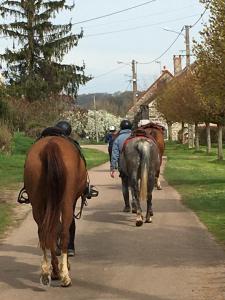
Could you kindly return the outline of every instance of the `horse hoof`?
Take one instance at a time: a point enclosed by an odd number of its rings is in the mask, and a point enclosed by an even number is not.
[[[136,226],[139,227],[143,225],[143,219],[142,218],[137,220],[136,221]]]
[[[152,218],[148,218],[150,219],[146,219],[145,223],[152,223]]]
[[[132,213],[136,214],[137,213],[137,209],[136,208],[132,208]]]
[[[60,275],[52,272],[51,276],[51,280],[56,281],[56,280],[60,280]]]
[[[162,190],[162,187],[161,186],[157,186],[157,190]]]
[[[50,274],[42,274],[40,277],[40,283],[41,285],[49,287],[51,284],[51,278]]]
[[[61,287],[68,287],[72,285],[72,282],[70,278],[66,276],[67,277],[64,277],[61,281]]]

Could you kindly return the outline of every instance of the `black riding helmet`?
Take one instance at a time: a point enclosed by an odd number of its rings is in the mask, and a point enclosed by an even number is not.
[[[131,129],[132,127],[132,125],[130,121],[126,119],[124,120],[122,120],[120,124],[120,129],[122,130],[127,129]]]
[[[72,128],[69,122],[65,121],[60,121],[54,126],[61,129],[66,136],[69,136],[71,134],[72,130]]]

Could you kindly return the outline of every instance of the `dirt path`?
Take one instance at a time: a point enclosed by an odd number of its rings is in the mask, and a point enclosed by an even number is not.
[[[135,215],[120,212],[123,206],[119,178],[111,179],[108,174],[109,165],[105,164],[94,169],[90,173],[92,183],[98,186],[101,195],[96,199],[91,199],[84,212],[83,219],[77,222],[76,256],[70,260],[72,264],[72,274],[73,286],[67,289],[58,287],[57,281],[52,288],[46,289],[40,286],[39,279],[40,252],[38,246],[36,226],[30,213],[21,225],[8,236],[0,247],[0,300],[31,300],[65,299],[70,300],[91,299],[106,300],[110,299],[153,300],[225,300],[225,254],[222,248],[218,245],[192,212],[182,205],[178,193],[163,181],[163,191],[154,191],[154,219],[152,224],[146,224],[139,228],[135,228]]]

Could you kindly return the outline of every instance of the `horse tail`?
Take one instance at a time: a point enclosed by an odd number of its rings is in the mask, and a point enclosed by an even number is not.
[[[149,144],[147,141],[143,140],[137,144],[137,148],[140,155],[140,169],[141,173],[140,180],[140,201],[145,200],[147,200],[148,186],[148,181],[149,163],[149,154],[150,156],[149,148]]]
[[[39,235],[40,245],[43,249],[45,248],[49,249],[52,240],[56,240],[56,231],[60,216],[61,205],[65,189],[66,181],[66,170],[65,165],[62,159],[62,155],[58,144],[50,140],[47,144],[43,150],[41,154],[41,159],[43,166],[42,173],[43,171],[43,181],[45,185],[44,191],[40,191],[41,193],[43,192],[43,210],[42,221],[39,228]]]

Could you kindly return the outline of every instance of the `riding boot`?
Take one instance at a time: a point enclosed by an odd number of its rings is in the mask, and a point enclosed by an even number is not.
[[[125,206],[123,210],[123,212],[130,212],[131,208],[130,209],[129,195],[128,182],[128,178],[125,176],[121,176],[122,182],[122,190]]]
[[[74,256],[75,254],[75,248],[74,244],[75,242],[75,232],[76,228],[75,219],[73,219],[72,223],[71,223],[69,231],[70,235],[69,236],[68,251],[68,256]]]
[[[136,205],[134,201],[132,201],[132,213],[137,213],[137,209]]]

